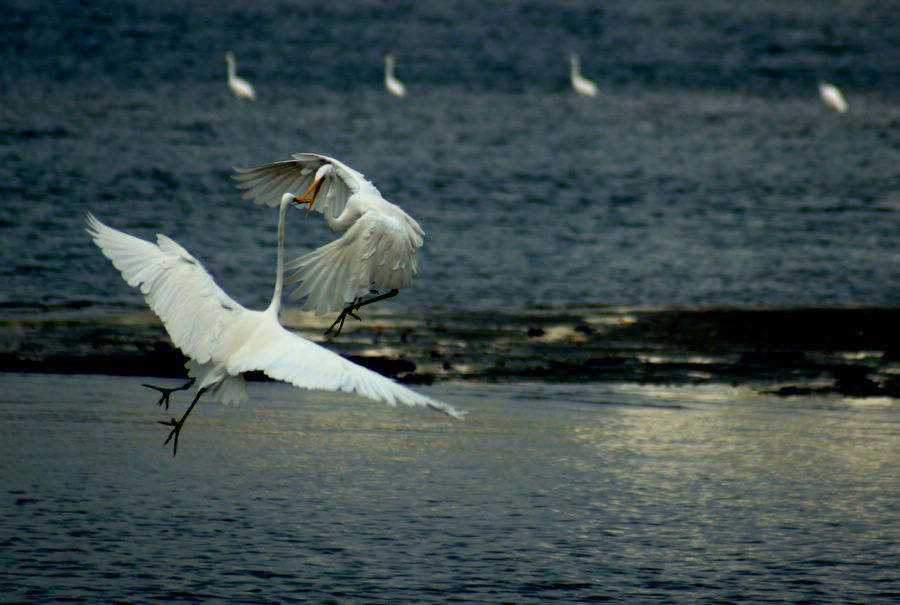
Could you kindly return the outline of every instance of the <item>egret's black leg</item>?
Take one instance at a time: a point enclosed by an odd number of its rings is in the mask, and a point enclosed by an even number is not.
[[[395,288],[385,293],[362,301],[356,304],[355,310],[359,310],[363,306],[365,306],[376,302],[394,297],[398,295],[399,290]]]
[[[335,337],[339,335],[347,315],[360,321],[360,318],[354,312],[367,305],[396,296],[400,291],[395,288],[386,293],[363,300],[358,299],[343,309],[338,317],[325,333],[328,334],[335,326],[339,324],[338,328],[334,335]]]
[[[182,429],[184,423],[201,396],[206,392],[207,388],[203,388],[198,390],[197,394],[184,414],[177,422],[174,417],[169,421],[158,421],[160,424],[173,427],[169,435],[164,442],[166,446],[174,436],[173,456],[177,454],[177,449],[178,437]]]
[[[158,405],[163,405],[164,403],[167,410],[169,406],[169,398],[172,392],[185,390],[195,383],[195,378],[191,378],[190,380],[180,387],[174,388],[170,388],[160,387],[148,384],[142,384],[141,386],[156,390],[160,392],[161,396],[158,402]]]

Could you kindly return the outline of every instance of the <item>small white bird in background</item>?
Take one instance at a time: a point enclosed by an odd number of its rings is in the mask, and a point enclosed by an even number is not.
[[[140,289],[148,305],[161,319],[173,343],[190,359],[187,364],[191,381],[181,389],[159,389],[168,408],[168,392],[185,389],[196,380],[198,391],[183,417],[159,423],[172,427],[164,446],[174,437],[173,454],[177,454],[178,438],[186,419],[202,395],[209,392],[213,398],[226,404],[246,402],[248,395],[243,372],[261,371],[271,378],[288,382],[300,388],[350,392],[394,405],[424,406],[460,419],[465,415],[453,407],[411,390],[285,329],[280,322],[283,269],[284,218],[288,206],[301,202],[293,194],[285,193],[280,202],[275,288],[271,302],[265,310],[248,310],[223,291],[195,257],[177,243],[160,233],[155,244],[108,227],[89,213],[87,231],[129,284]]]
[[[404,85],[394,76],[394,57],[390,54],[385,56],[385,68],[384,83],[387,90],[393,95],[397,97],[404,97],[406,93]]]
[[[579,95],[585,96],[596,97],[598,90],[596,84],[592,81],[582,76],[580,72],[580,60],[578,54],[570,54],[568,59],[570,64],[570,74],[571,84],[573,88]]]
[[[231,51],[225,53],[225,59],[227,63],[228,84],[234,94],[239,98],[251,100],[255,100],[256,96],[255,90],[249,82],[237,75],[234,57]]]
[[[409,285],[418,268],[416,249],[422,246],[424,233],[419,224],[398,206],[384,199],[378,190],[362,174],[333,158],[313,153],[293,154],[294,159],[248,168],[235,168],[238,189],[247,190],[242,197],[258,204],[277,205],[281,195],[288,191],[307,191],[299,200],[308,204],[307,217],[313,208],[322,213],[329,228],[343,236],[287,264],[285,268],[297,270],[286,282],[300,284],[290,297],[305,298],[304,310],[313,310],[319,315],[340,310],[340,314],[325,334],[338,326],[335,336],[339,335],[347,315],[360,319],[355,313],[363,306],[397,295],[399,289]],[[378,288],[390,289],[387,293],[365,298],[369,294],[375,294]]]
[[[818,83],[819,94],[824,103],[833,109],[841,113],[845,113],[848,109],[848,105],[842,93],[838,87],[827,82],[822,81]]]

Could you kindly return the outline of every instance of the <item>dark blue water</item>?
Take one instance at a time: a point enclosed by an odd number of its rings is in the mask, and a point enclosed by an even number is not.
[[[428,233],[419,277],[395,304],[495,309],[542,304],[813,306],[895,305],[900,281],[900,168],[900,26],[895,3],[757,3],[736,7],[731,2],[539,2],[323,3],[301,2],[82,3],[8,2],[0,35],[0,213],[2,301],[6,305],[141,304],[80,231],[87,209],[113,225],[149,238],[157,231],[173,236],[201,258],[223,286],[245,305],[264,304],[271,292],[275,215],[242,201],[229,178],[231,167],[281,160],[298,151],[316,151],[339,157],[369,176],[385,194],[417,218]],[[230,48],[237,56],[239,72],[257,86],[257,103],[238,102],[225,87],[223,53]],[[298,254],[331,237],[320,221],[303,221],[298,213],[289,226],[288,247]],[[568,86],[566,53],[581,53],[584,73],[601,86],[597,99],[578,98]],[[398,57],[397,74],[410,90],[406,99],[394,99],[381,86],[382,55],[390,50]],[[819,77],[841,85],[851,107],[845,116],[827,109],[816,97]]]

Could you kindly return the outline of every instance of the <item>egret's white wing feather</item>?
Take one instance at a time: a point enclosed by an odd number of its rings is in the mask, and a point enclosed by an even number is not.
[[[250,199],[257,204],[266,204],[273,207],[277,207],[283,193],[290,192],[301,195],[314,183],[315,168],[299,166],[293,160],[287,160],[250,168],[234,168],[236,174],[231,177],[239,182],[236,186],[239,190],[244,190],[243,199]]]
[[[274,379],[284,381],[300,388],[356,393],[364,397],[393,405],[424,406],[440,411],[457,418],[464,418],[464,413],[445,403],[435,400],[401,385],[373,371],[354,363],[319,345],[290,332],[279,325],[267,324],[265,328],[256,333],[246,344],[228,359],[228,374],[234,374],[257,370]]]
[[[250,199],[257,204],[266,204],[273,207],[277,206],[282,195],[289,192],[302,196],[314,182],[315,176],[319,168],[326,164],[331,165],[337,178],[329,178],[323,185],[313,209],[323,213],[328,210],[333,218],[338,217],[343,211],[350,196],[361,191],[373,191],[377,194],[377,189],[360,173],[337,160],[326,156],[308,153],[293,154],[293,160],[281,161],[250,168],[235,168],[236,173],[232,178],[239,182],[237,188],[245,191],[242,198]]]
[[[202,364],[209,361],[216,342],[225,326],[246,310],[229,296],[218,286],[196,258],[174,241],[161,234],[157,235],[158,245],[108,227],[89,213],[87,230],[95,242],[121,273],[128,284],[139,288],[149,306],[161,319],[174,344],[187,355]]]
[[[365,212],[340,238],[286,264],[286,269],[297,269],[285,282],[302,284],[290,295],[296,299],[307,297],[303,309],[315,311],[319,315],[342,309],[357,298],[368,293],[373,284],[384,288],[407,288],[418,269],[418,260],[414,250],[422,245],[421,229],[414,229],[403,217],[374,212]]]
[[[336,174],[348,190],[350,194],[361,193],[372,193],[380,196],[380,192],[376,188],[363,174],[340,161],[334,158],[318,154],[308,153],[299,153],[291,155],[295,161],[299,163],[316,165],[316,169],[325,163],[331,164]]]
[[[354,251],[340,238],[302,257],[290,262],[285,267],[298,270],[286,279],[286,283],[298,283],[302,284],[289,296],[297,300],[306,297],[303,309],[315,311],[317,315],[323,315],[332,311],[340,310],[355,299],[368,293],[370,287],[368,282],[361,282],[354,278]]]
[[[259,369],[272,378],[288,382],[300,388],[350,392],[394,405],[425,406],[461,419],[464,414],[448,405],[411,390],[284,329],[279,320],[281,285],[278,279],[272,303],[263,311],[247,310],[228,296],[190,253],[170,238],[160,234],[155,244],[108,227],[88,212],[88,233],[121,273],[128,284],[140,288],[148,305],[161,319],[174,344],[192,359],[188,363],[189,373],[197,379],[198,397],[207,390],[212,397],[226,403],[240,403],[248,398],[243,373]],[[286,210],[293,196],[285,195],[281,203],[279,220],[278,271],[282,270],[283,221]],[[171,421],[176,438],[192,406],[180,421]]]

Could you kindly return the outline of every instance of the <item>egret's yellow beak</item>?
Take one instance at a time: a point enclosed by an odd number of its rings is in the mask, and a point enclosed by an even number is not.
[[[308,207],[306,215],[308,217],[320,191],[324,178],[321,178],[314,181],[307,191],[299,199],[297,197],[298,203],[307,203]],[[312,198],[308,197],[312,192]]]

